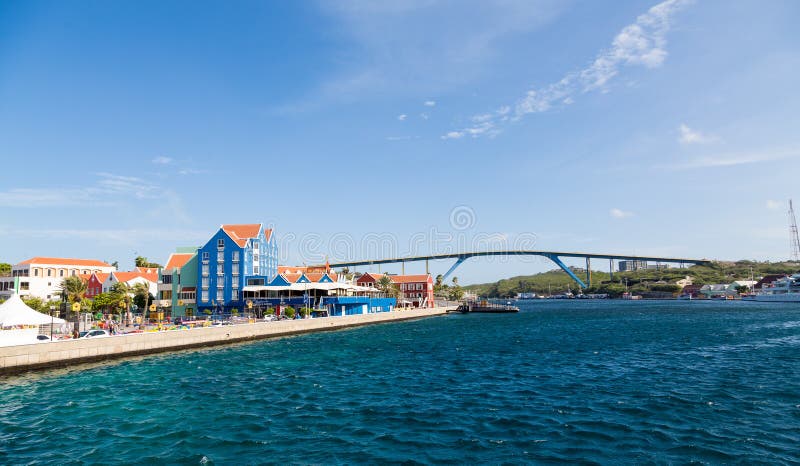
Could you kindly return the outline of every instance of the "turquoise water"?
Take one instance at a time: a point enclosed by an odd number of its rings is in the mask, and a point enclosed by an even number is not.
[[[571,461],[605,463],[800,463],[800,306],[693,302],[548,301],[523,304],[519,315],[456,315],[281,339],[219,349],[187,352],[4,379],[0,384],[0,462],[66,464],[119,463],[222,464],[287,463],[541,463]]]

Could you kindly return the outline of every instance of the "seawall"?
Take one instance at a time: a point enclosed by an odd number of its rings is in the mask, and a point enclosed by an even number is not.
[[[446,314],[447,307],[407,310],[370,314],[270,322],[145,333],[121,335],[104,338],[69,340],[5,347],[0,347],[0,376],[46,368],[63,367],[76,364],[186,349],[213,346],[314,332],[335,330],[381,323],[407,320]]]

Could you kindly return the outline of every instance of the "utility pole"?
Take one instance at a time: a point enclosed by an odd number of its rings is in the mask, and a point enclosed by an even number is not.
[[[800,262],[800,240],[798,237],[798,229],[797,225],[796,218],[793,208],[792,200],[790,198],[789,203],[789,211],[788,211],[790,231],[790,240],[791,250],[790,260],[796,262]]]

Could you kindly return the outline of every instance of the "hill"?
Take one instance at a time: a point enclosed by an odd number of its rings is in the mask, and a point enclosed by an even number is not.
[[[726,283],[738,280],[749,280],[752,276],[757,280],[766,275],[796,273],[800,270],[800,264],[789,262],[772,263],[768,262],[739,261],[735,262],[714,262],[708,265],[697,265],[685,268],[672,268],[656,270],[643,270],[627,272],[615,272],[612,281],[608,272],[592,271],[592,286],[584,292],[606,293],[617,295],[624,291],[626,281],[632,292],[657,292],[672,293],[680,290],[675,281],[690,277],[695,285]],[[491,283],[468,285],[464,289],[482,296],[505,298],[513,297],[522,292],[534,292],[538,294],[560,294],[568,290],[576,291],[579,287],[562,269],[556,269],[533,275],[512,277]],[[585,270],[573,268],[574,272],[585,282]]]

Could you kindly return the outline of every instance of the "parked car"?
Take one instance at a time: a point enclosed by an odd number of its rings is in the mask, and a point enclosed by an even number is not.
[[[51,339],[49,335],[40,334],[36,336],[37,342],[47,342],[51,341]]]
[[[96,330],[91,330],[86,332],[82,332],[81,338],[95,338],[110,337],[109,333],[105,330],[99,329],[94,329]]]

